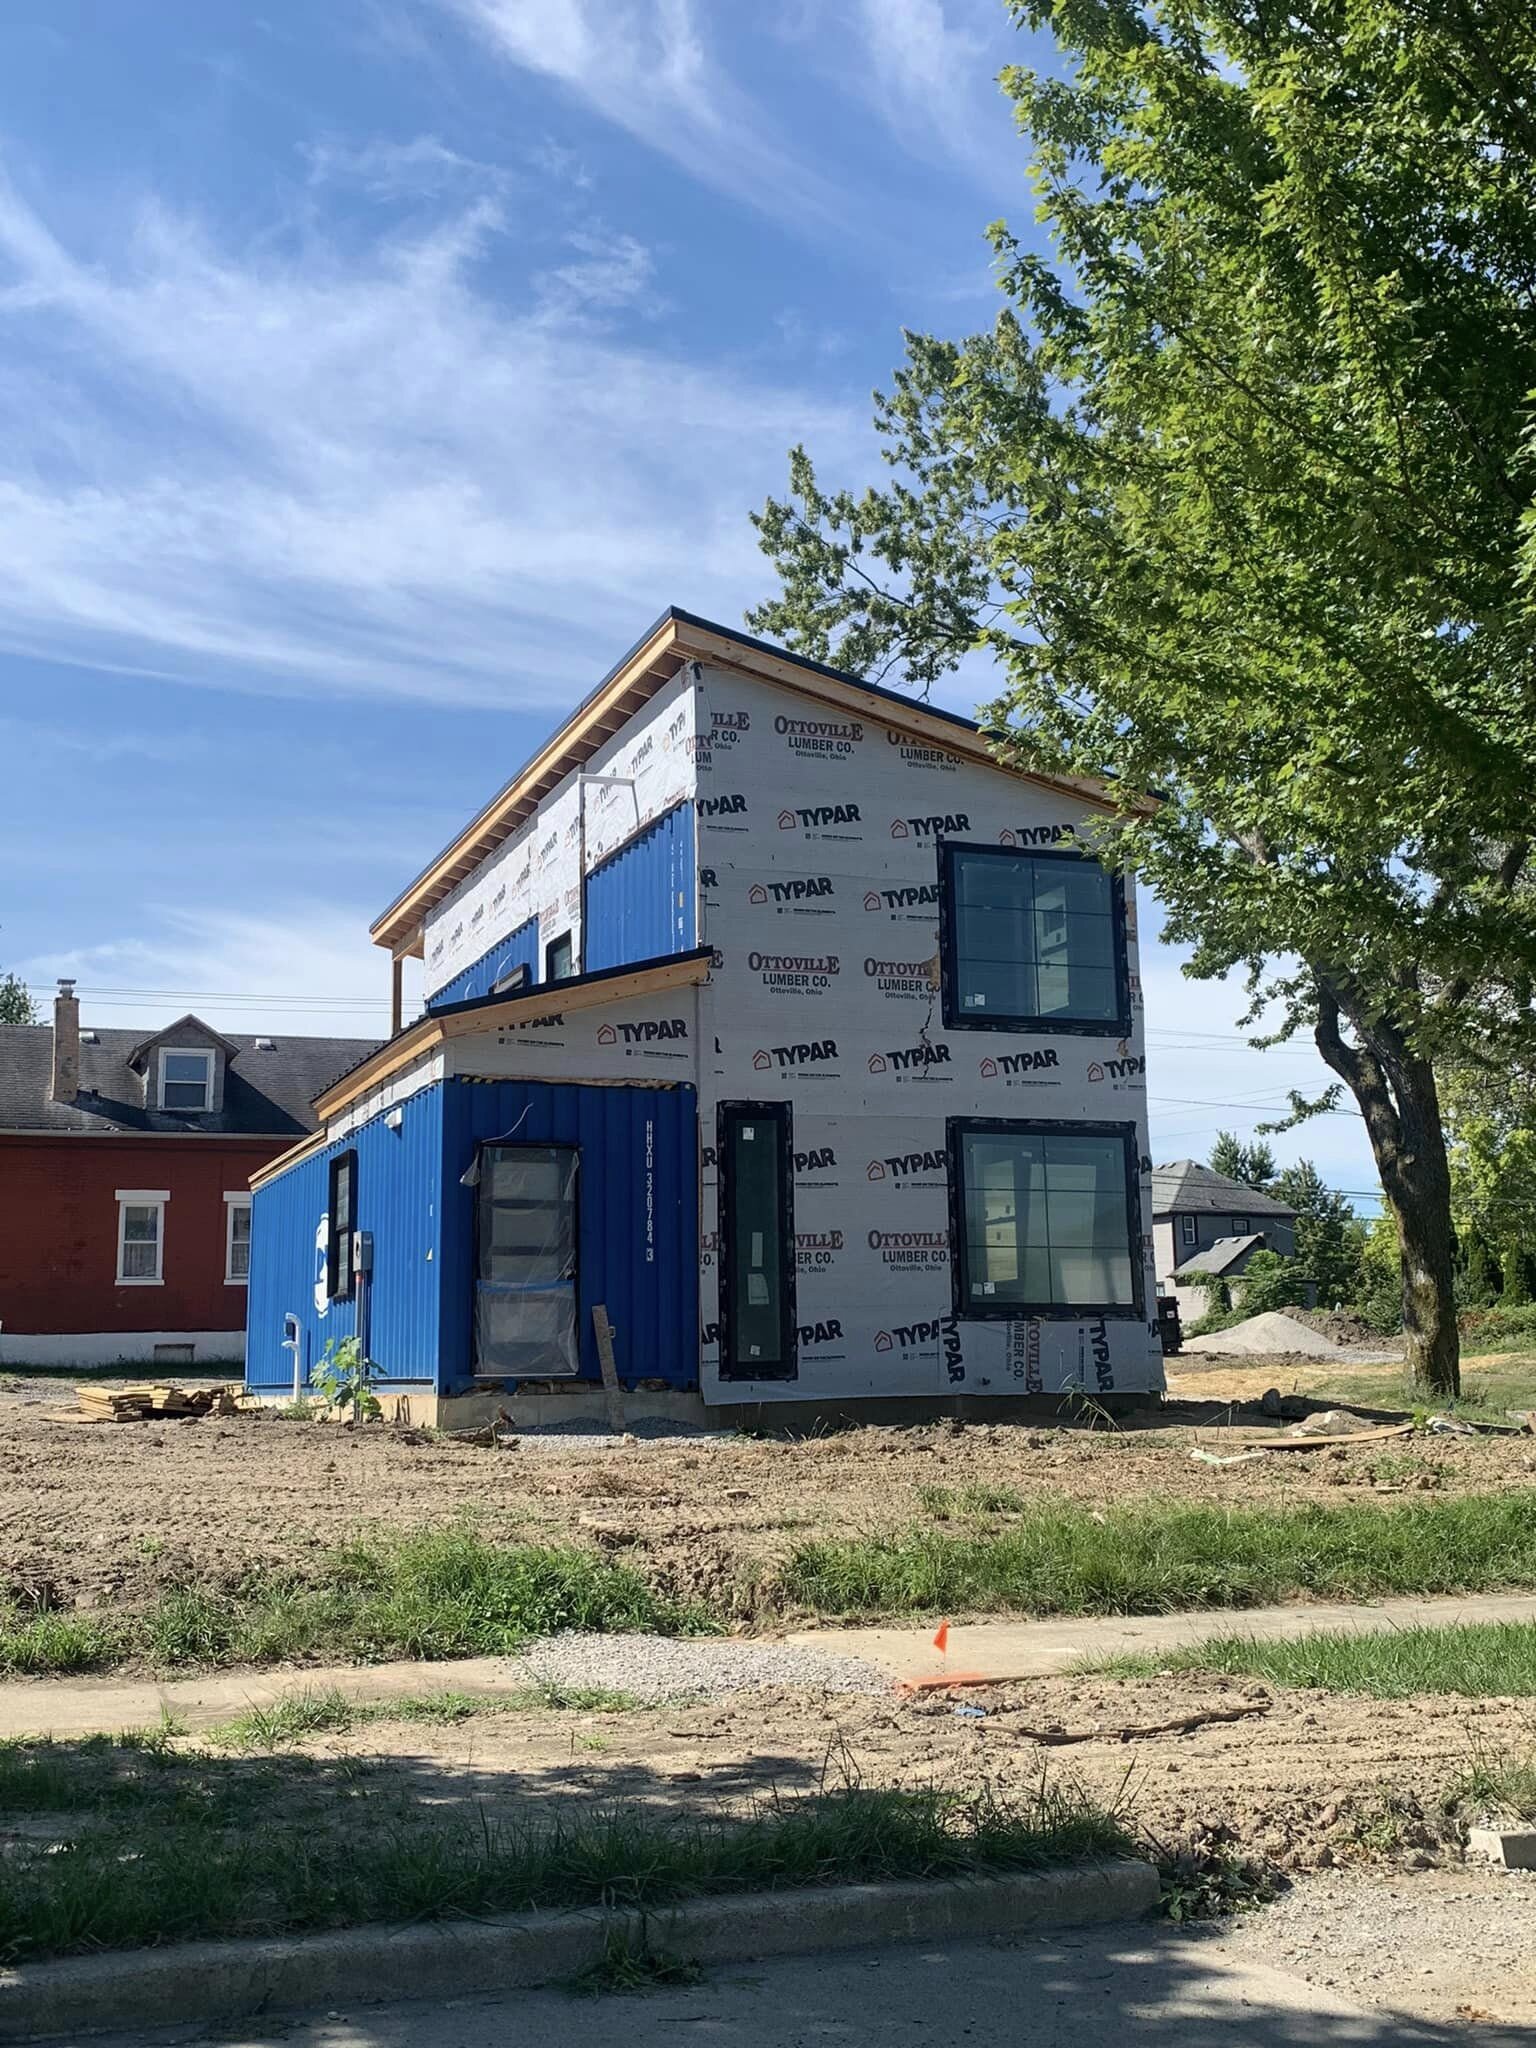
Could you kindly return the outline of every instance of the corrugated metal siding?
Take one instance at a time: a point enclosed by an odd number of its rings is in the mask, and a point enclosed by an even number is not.
[[[600,1378],[590,1311],[601,1302],[614,1325],[616,1358],[622,1380],[656,1378],[684,1388],[698,1381],[698,1151],[696,1091],[691,1087],[660,1089],[454,1080],[445,1085],[441,1276],[443,1306],[440,1353],[445,1390],[472,1380],[472,1323],[475,1264],[475,1194],[459,1183],[480,1142],[573,1143],[581,1148],[579,1192],[579,1294],[583,1378]]]
[[[539,925],[536,916],[516,929],[433,993],[426,1003],[426,1009],[488,995],[495,984],[519,965],[526,965],[531,983],[539,980]]]
[[[686,800],[671,809],[589,874],[586,887],[586,918],[582,967],[587,972],[687,950],[696,944],[696,909],[694,805]]]
[[[358,1155],[356,1228],[374,1233],[374,1256],[368,1349],[387,1381],[418,1381],[436,1379],[440,1297],[440,1235],[444,1089],[439,1083],[402,1104],[400,1129],[390,1130],[381,1115],[255,1191],[248,1307],[247,1384],[266,1389],[292,1385],[292,1356],[281,1348],[285,1312],[300,1316],[305,1374],[318,1362],[328,1341],[352,1335],[356,1328],[356,1301],[330,1303],[323,1317],[317,1310],[314,1287],[325,1256],[315,1237],[329,1197],[329,1163],[337,1153],[354,1148]]]

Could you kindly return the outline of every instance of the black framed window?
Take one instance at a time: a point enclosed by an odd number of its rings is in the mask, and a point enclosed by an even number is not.
[[[1247,1218],[1242,1216],[1235,1216],[1232,1220],[1232,1234],[1239,1236],[1247,1234],[1249,1229],[1249,1223]]]
[[[529,981],[529,968],[527,962],[519,962],[502,973],[493,982],[490,993],[496,996],[526,987]]]
[[[1143,1292],[1135,1125],[951,1118],[948,1125],[954,1306],[957,1314],[1038,1319],[1141,1315]]]
[[[939,850],[943,1015],[947,1027],[1080,1032],[1124,1038],[1131,1030],[1123,879],[1088,854],[1058,850],[1031,850],[943,842]]]
[[[545,978],[547,982],[558,981],[571,977],[573,970],[573,944],[572,933],[569,929],[546,944],[544,954]]]
[[[720,1219],[720,1371],[723,1379],[793,1379],[798,1373],[795,1281],[791,1105],[780,1103],[721,1103],[717,1123]]]
[[[334,1157],[330,1162],[329,1179],[327,1261],[327,1293],[330,1299],[350,1299],[354,1285],[353,1256],[353,1234],[355,1229],[357,1153],[351,1149]]]

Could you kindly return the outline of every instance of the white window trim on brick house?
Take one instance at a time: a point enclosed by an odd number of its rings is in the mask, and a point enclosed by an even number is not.
[[[225,1245],[225,1285],[248,1287],[250,1246],[249,1220],[252,1204],[252,1196],[249,1190],[225,1192],[223,1197],[226,1214]],[[233,1271],[235,1242],[234,1223],[236,1212],[243,1208],[247,1216],[247,1234],[244,1241],[246,1253],[247,1269],[242,1275]]]
[[[165,1210],[170,1198],[170,1191],[118,1189],[115,1196],[118,1206],[116,1285],[121,1286],[159,1286],[164,1284]],[[128,1275],[125,1271],[126,1230],[128,1214],[131,1209],[152,1209],[156,1211],[155,1248],[155,1270],[153,1274]]]

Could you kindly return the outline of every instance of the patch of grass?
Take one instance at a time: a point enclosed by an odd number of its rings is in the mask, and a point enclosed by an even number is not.
[[[918,1489],[919,1501],[925,1511],[939,1521],[994,1514],[1022,1512],[1026,1506],[1025,1497],[1016,1489],[1008,1486],[969,1483],[956,1487],[941,1485],[926,1485]]]
[[[1536,1586],[1536,1493],[1431,1500],[1387,1508],[1359,1504],[1267,1509],[1147,1502],[1095,1512],[1071,1503],[1036,1504],[999,1532],[955,1533],[917,1526],[894,1535],[811,1542],[795,1549],[779,1578],[779,1598],[789,1606],[835,1616],[999,1611],[1044,1614],[1139,1613],[1254,1605],[1306,1594],[1337,1599]]]
[[[634,1568],[573,1546],[495,1545],[462,1526],[356,1541],[320,1558],[316,1573],[253,1569],[232,1585],[192,1584],[169,1587],[150,1608],[108,1621],[75,1615],[13,1613],[0,1619],[0,1672],[59,1673],[142,1663],[159,1668],[253,1666],[318,1659],[367,1662],[508,1654],[532,1637],[567,1630],[702,1633],[715,1626],[703,1609],[666,1598]]]
[[[1260,1677],[1276,1685],[1396,1699],[1422,1694],[1453,1694],[1474,1697],[1536,1697],[1536,1623],[1496,1623],[1402,1629],[1355,1635],[1320,1632],[1289,1640],[1261,1640],[1237,1634],[1159,1655],[1118,1658],[1092,1667],[1110,1676],[1153,1676],[1166,1671],[1209,1672]]]
[[[470,1695],[446,1690],[439,1693],[404,1697],[376,1703],[370,1709],[370,1718],[439,1725],[454,1725],[482,1714],[500,1711],[503,1704],[498,1698]]]
[[[241,1826],[175,1818],[160,1826],[142,1809],[118,1824],[92,1827],[66,1843],[18,1841],[11,1849],[0,1894],[0,1958],[12,1961],[211,1936],[262,1936],[307,1929],[562,1907],[611,1906],[647,1909],[692,1896],[907,1878],[938,1878],[1042,1867],[1133,1852],[1124,1822],[1070,1783],[1045,1782],[1018,1804],[856,1788],[767,1805],[739,1821],[711,1815],[667,1822],[626,1809],[539,1827],[419,1819],[338,1827],[327,1808],[292,1822],[247,1814]],[[209,1760],[172,1756],[165,1767],[199,1784]]]
[[[0,1672],[9,1675],[69,1674],[103,1670],[122,1660],[121,1632],[112,1623],[95,1617],[71,1613],[20,1614],[15,1612],[0,1618]]]
[[[573,1710],[593,1712],[628,1712],[642,1709],[646,1703],[634,1695],[623,1691],[597,1686],[575,1686],[547,1681],[534,1689],[532,1697],[540,1705],[553,1710]]]
[[[1536,1824],[1536,1755],[1489,1754],[1477,1756],[1463,1775],[1448,1788],[1446,1806],[1478,1822],[1486,1819],[1524,1825]]]
[[[257,1707],[210,1732],[210,1738],[227,1747],[268,1751],[320,1734],[351,1731],[361,1719],[376,1717],[335,1687],[294,1693],[264,1707]]]
[[[1530,1338],[1502,1339],[1482,1323],[1475,1330],[1463,1332],[1464,1365],[1461,1395],[1453,1402],[1434,1400],[1412,1386],[1400,1371],[1369,1370],[1331,1372],[1326,1369],[1304,1379],[1304,1389],[1314,1401],[1334,1400],[1359,1407],[1416,1414],[1449,1413],[1475,1421],[1506,1422],[1508,1410],[1536,1409],[1536,1360],[1528,1355],[1536,1346]],[[1518,1355],[1478,1357],[1478,1351],[1497,1352],[1505,1346]]]
[[[479,1716],[523,1711],[556,1710],[615,1712],[637,1710],[645,1704],[631,1694],[598,1687],[574,1687],[551,1684],[517,1688],[489,1696],[449,1692],[358,1700],[335,1687],[296,1691],[267,1706],[253,1707],[242,1715],[208,1730],[206,1740],[221,1748],[268,1754],[321,1734],[346,1733],[371,1724],[394,1722],[454,1725]],[[606,1747],[599,1737],[583,1738],[583,1746]]]
[[[83,1737],[61,1743],[45,1738],[0,1740],[0,1814],[10,1816],[31,1813],[71,1814],[93,1812],[112,1807],[140,1807],[162,1787],[176,1760],[165,1733],[157,1728]]]
[[[603,1956],[574,1979],[570,1988],[579,1996],[630,1995],[661,1989],[693,1986],[703,1980],[703,1970],[699,1961],[652,1948],[644,1941],[636,1942],[619,1933],[609,1937]]]

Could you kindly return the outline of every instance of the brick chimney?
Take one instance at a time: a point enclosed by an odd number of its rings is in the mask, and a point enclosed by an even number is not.
[[[72,1105],[78,1096],[80,1085],[80,1045],[79,1004],[74,992],[75,980],[60,978],[54,1005],[52,1077],[51,1096],[53,1101]]]

